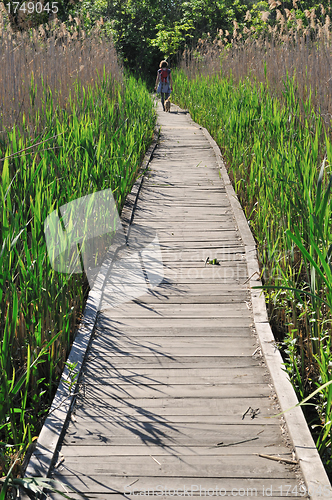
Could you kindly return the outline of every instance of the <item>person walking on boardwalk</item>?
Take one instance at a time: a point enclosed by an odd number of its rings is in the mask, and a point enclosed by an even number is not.
[[[168,68],[168,64],[166,60],[162,60],[160,64],[157,74],[155,85],[155,90],[161,94],[161,101],[163,109],[165,112],[165,107],[164,103],[169,97],[171,93],[173,85],[171,73],[171,69]]]

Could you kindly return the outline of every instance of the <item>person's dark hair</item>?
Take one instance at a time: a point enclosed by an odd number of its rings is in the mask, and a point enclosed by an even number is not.
[[[160,68],[164,68],[168,67],[168,62],[165,60],[164,60],[160,62]]]

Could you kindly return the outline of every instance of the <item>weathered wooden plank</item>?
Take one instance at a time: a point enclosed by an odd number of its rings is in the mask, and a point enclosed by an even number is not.
[[[170,189],[175,188],[184,188],[183,194],[184,193],[188,192],[187,189],[194,188],[202,187],[203,190],[205,186],[218,187],[218,179],[212,179],[209,173],[199,172],[190,180],[184,176],[180,179],[178,179],[174,176],[169,177],[163,176],[161,173],[158,177],[156,174],[147,181],[144,186],[146,193],[153,192],[155,187],[168,188]],[[218,193],[220,192],[218,189]]]
[[[154,182],[150,182],[150,184],[146,184],[145,188],[140,195],[140,200],[144,201],[147,200],[151,200],[153,194],[159,199],[163,199],[163,203],[168,204],[170,199],[175,199],[179,205],[182,201],[185,204],[197,203],[209,199],[216,205],[223,205],[225,202],[225,187],[219,186],[215,183],[213,184],[206,179],[202,179],[202,182],[192,183],[187,183],[185,178],[183,181],[185,185],[181,186],[169,185],[158,182],[155,178]]]
[[[198,293],[201,296],[212,296],[219,295],[223,296],[227,295],[237,297],[245,293],[248,298],[250,298],[248,284],[231,283],[226,285],[220,282],[211,282],[207,284],[201,283],[199,285],[199,289],[197,283],[178,283],[170,282],[170,280],[164,280],[155,288],[145,292],[138,298],[142,300],[146,297],[156,297],[160,296],[165,298],[166,300],[173,295],[179,296],[179,303],[181,303],[181,298],[192,297],[193,304]]]
[[[102,322],[100,319],[99,325],[96,329],[96,333],[106,331],[113,335],[117,335],[130,334],[131,337],[161,337],[175,338],[186,337],[202,337],[211,339],[223,337],[231,337],[234,339],[240,337],[248,338],[253,337],[252,330],[249,326],[245,327],[234,327],[231,329],[226,327],[204,328],[190,328],[186,327],[178,328],[165,328],[161,330],[158,328],[149,328],[149,326],[128,328],[124,327],[118,327],[109,331],[107,325],[101,326]]]
[[[114,334],[110,331],[102,333],[103,332],[96,333],[93,342],[95,346],[101,344],[120,348],[131,347],[139,349],[144,348],[150,349],[159,348],[171,349],[172,347],[177,348],[191,348],[196,349],[197,347],[205,349],[210,348],[215,348],[222,347],[240,349],[252,349],[258,346],[254,337],[238,339],[230,336],[216,337],[209,339],[207,339],[205,335],[189,337],[191,336],[175,336],[174,338],[170,338],[166,335],[159,335],[158,338],[152,338],[146,339],[141,336],[134,339],[125,335]],[[133,349],[132,353],[133,355],[137,352]]]
[[[137,298],[129,304],[120,304],[113,313],[122,313],[126,316],[129,311],[133,311],[134,314],[140,312],[149,311],[162,314],[169,313],[176,316],[184,314],[185,315],[189,314],[192,318],[194,313],[199,317],[214,316],[217,314],[226,315],[230,315],[233,311],[234,317],[241,316],[244,312],[248,314],[248,307],[245,301],[233,305],[219,303],[215,302],[211,304],[207,303],[202,304],[193,302],[183,303],[179,302],[172,304],[167,299],[162,302],[160,301],[156,304],[148,303],[144,302],[141,298]]]
[[[150,356],[152,355],[122,357],[117,356],[110,352],[106,353],[100,353],[96,350],[95,352],[90,351],[87,357],[87,363],[94,361],[102,366],[103,361],[106,363],[112,362],[116,368],[124,367],[131,368],[139,367],[143,368],[150,367],[154,367],[159,368],[164,367],[189,368],[187,367],[195,368],[200,367],[204,368],[215,367],[243,367],[256,365],[260,362],[249,356],[205,356],[201,355],[195,356],[190,356],[186,355],[182,356],[176,356],[174,355],[170,357],[162,356]]]
[[[65,458],[75,458],[80,457],[84,458],[101,457],[118,457],[116,458],[130,456],[139,457],[154,456],[155,458],[167,456],[176,456],[185,457],[193,455],[197,457],[214,457],[215,460],[219,457],[224,457],[241,455],[250,459],[254,453],[257,453],[257,446],[247,446],[244,451],[240,446],[219,447],[193,446],[195,447],[186,446],[174,446],[166,447],[148,444],[145,446],[101,446],[72,445],[63,447],[61,453]],[[264,453],[291,459],[293,455],[286,446],[277,446],[273,444],[264,448]]]
[[[133,348],[132,354],[136,355],[136,347],[139,351],[142,349],[169,349],[174,348],[174,355],[178,349],[186,348],[194,351],[197,347],[204,349],[233,348],[236,350],[241,350],[242,354],[244,349],[250,349],[249,355],[258,345],[254,337],[250,338],[244,337],[240,339],[228,336],[218,337],[207,339],[205,335],[197,336],[175,336],[171,338],[161,332],[158,338],[152,338],[146,339],[138,335],[136,339],[130,337],[122,336],[109,331],[103,335],[102,333],[96,334],[94,341],[94,347],[99,343],[106,346],[110,345],[114,347],[124,348],[129,346]],[[188,349],[188,356],[190,354]],[[201,353],[203,356],[203,349]],[[218,355],[216,351],[215,355]]]
[[[135,215],[135,222],[139,224],[144,224],[145,227],[150,227],[158,231],[159,228],[164,228],[183,225],[189,225],[196,229],[204,228],[206,224],[216,224],[221,227],[224,227],[223,224],[233,220],[232,215],[226,210],[221,210],[221,213],[211,214],[207,217],[204,217],[200,214],[185,213],[181,212],[174,215],[171,221],[170,220],[168,214],[160,211],[159,214],[151,214],[148,220],[144,214],[144,210],[143,209]],[[234,221],[233,226],[234,228]]]
[[[151,190],[146,189],[142,196],[142,200],[147,202],[152,200],[152,196],[161,199],[167,197],[167,201],[174,199],[179,206],[182,202],[195,204],[205,202],[210,199],[217,206],[219,206],[219,200],[215,199],[213,195],[220,195],[222,191],[219,187],[212,185],[189,185],[182,187],[184,188],[165,185],[155,184]]]
[[[157,304],[163,301],[164,302],[170,304],[217,304],[221,305],[228,304],[243,304],[249,299],[248,294],[245,290],[234,291],[224,295],[218,294],[220,295],[185,295],[175,291],[172,293],[165,297],[160,291],[150,295],[145,294],[136,299],[133,300],[133,303],[142,305],[147,304]]]
[[[118,399],[114,399],[107,397],[100,399],[96,397],[86,398],[82,393],[77,396],[77,408],[82,410],[82,414],[91,414],[92,417],[99,416],[107,416],[112,412],[115,419],[118,415],[146,415],[153,420],[159,417],[180,416],[194,415],[198,417],[211,415],[220,417],[220,424],[224,415],[233,417],[232,424],[236,421],[242,423],[242,417],[249,407],[262,410],[259,418],[271,415],[275,415],[279,412],[279,408],[274,405],[274,401],[269,396],[261,397],[244,397],[239,399],[233,398],[221,397],[217,399],[204,397],[200,398],[171,398],[143,399],[137,398],[133,401]],[[265,418],[264,422],[267,426],[271,421]],[[273,418],[271,423],[275,423],[278,419]],[[245,417],[245,422],[249,419]]]
[[[154,421],[152,417],[148,422],[133,419],[128,419],[123,422],[131,422],[131,426],[122,425],[120,415],[115,415],[113,420],[103,416],[95,416],[88,430],[83,419],[70,422],[68,429],[67,435],[78,441],[83,436],[88,436],[94,434],[96,438],[100,435],[109,436],[130,437],[137,432],[150,434],[152,438],[164,437],[169,440],[173,439],[173,445],[181,441],[183,446],[185,441],[187,446],[194,446],[196,441],[198,446],[203,445],[208,446],[219,446],[221,441],[224,446],[233,445],[235,441],[244,440],[243,446],[252,445],[254,440],[258,442],[253,443],[258,446],[265,440],[273,440],[271,443],[284,441],[283,440],[278,419],[273,419],[272,423],[266,424],[264,418],[264,421],[256,419],[234,419],[234,423],[230,424],[215,424],[208,422],[196,423],[184,422],[176,422],[171,425],[166,419],[162,421]],[[131,401],[123,401],[123,408],[127,405],[131,408]]]
[[[222,230],[216,229],[211,228],[209,232],[202,231],[199,239],[190,230],[186,231],[184,229],[178,228],[176,231],[176,228],[163,231],[159,230],[154,232],[158,235],[160,241],[164,242],[171,241],[177,241],[190,242],[195,244],[197,241],[209,243],[217,242],[221,243],[225,241],[230,241],[236,244],[239,239],[238,231],[234,228],[226,228]]]
[[[204,207],[205,208],[204,213],[206,218],[202,219],[202,210],[195,206],[182,206],[181,210],[177,209],[172,211],[172,219],[174,216],[174,220],[197,220],[199,221],[204,220],[219,220],[219,218],[227,216],[228,217],[231,211],[229,205],[226,203],[220,203],[217,210],[209,205]],[[150,220],[150,215],[152,220],[169,220],[169,212],[155,206],[151,202],[149,206],[142,204],[135,209],[135,219],[141,222],[146,219]]]
[[[201,397],[210,398],[239,398],[251,396],[252,397],[264,397],[270,395],[270,389],[265,383],[257,384],[245,384],[232,385],[226,384],[218,386],[208,385],[183,385],[179,384],[175,386],[156,386],[152,385],[146,386],[132,386],[127,387],[117,386],[111,386],[107,384],[95,384],[86,385],[80,384],[80,389],[85,397],[97,397],[104,398],[108,397],[125,399],[146,398],[197,398]]]
[[[211,168],[209,171],[203,170],[194,170],[192,168],[193,175],[189,176],[189,172],[185,170],[177,178],[176,173],[170,173],[160,168],[158,171],[154,170],[150,178],[146,180],[144,187],[146,192],[152,191],[154,187],[159,185],[179,188],[183,187],[184,188],[196,187],[213,186],[219,187],[223,190],[226,186],[215,176],[215,172]]]
[[[172,303],[167,304],[163,301],[156,303],[144,304],[125,301],[119,303],[115,302],[115,308],[112,304],[113,300],[122,297],[126,298],[126,294],[120,294],[120,289],[118,295],[111,293],[115,289],[111,286],[106,286],[104,303],[102,307],[102,311],[107,310],[111,305],[112,311],[112,320],[115,321],[123,319],[127,322],[133,317],[142,318],[153,321],[157,314],[161,321],[168,320],[172,321],[167,327],[175,327],[175,321],[187,320],[192,322],[187,324],[183,322],[178,326],[187,327],[193,326],[197,328],[201,327],[200,321],[208,317],[212,321],[218,318],[223,318],[224,322],[220,323],[224,328],[230,326],[243,327],[247,327],[252,323],[251,319],[250,302],[247,306],[245,301],[241,304],[234,302],[231,304],[212,304],[201,303],[193,304],[189,302],[180,304]],[[211,323],[211,327],[216,328],[218,325]],[[121,315],[121,311],[129,313]],[[133,306],[131,311],[130,304]],[[230,324],[226,321],[232,321]],[[149,323],[147,320],[147,327]]]
[[[222,258],[223,255],[231,257],[234,254],[243,255],[243,257],[245,253],[245,249],[241,240],[236,240],[233,245],[229,244],[224,247],[217,250],[217,254]],[[174,249],[168,250],[162,250],[162,255],[167,257],[168,256],[175,259],[181,255],[186,258],[193,256],[199,256],[199,260],[202,256],[205,249],[196,250],[195,248],[189,248],[180,252]]]
[[[232,246],[233,247],[236,242],[236,238],[228,238],[224,237],[219,239],[213,240],[207,240],[185,241],[184,239],[180,241],[171,240],[167,241],[159,241],[159,244],[162,251],[167,250],[173,250],[180,251],[189,249],[198,250],[204,249],[206,251],[217,250],[222,250],[228,246]],[[239,248],[243,246],[239,244]]]
[[[149,498],[154,495],[160,496],[164,493],[167,497],[184,496],[192,496],[203,497],[211,496],[213,491],[215,492],[214,496],[223,496],[225,491],[231,496],[240,496],[237,492],[241,491],[241,496],[249,497],[257,497],[259,494],[265,498],[271,494],[280,498],[280,492],[283,491],[283,497],[289,496],[285,493],[300,487],[300,481],[296,479],[288,478],[287,481],[283,478],[271,478],[267,477],[259,478],[248,478],[244,468],[242,477],[238,478],[198,478],[193,479],[192,477],[168,478],[163,476],[150,478],[137,478],[137,476],[113,477],[108,474],[99,474],[93,477],[85,475],[77,476],[63,476],[58,473],[54,476],[65,484],[78,490],[89,494],[98,493],[102,494],[121,493],[125,492],[126,496],[134,493],[136,498],[145,492]],[[210,490],[210,495],[206,492]]]
[[[115,383],[119,384],[123,383],[144,384],[152,382],[159,384],[168,384],[173,385],[179,384],[197,385],[195,384],[213,383],[217,385],[225,383],[257,383],[262,382],[264,375],[268,377],[268,372],[263,373],[255,366],[244,368],[228,369],[230,368],[168,368],[142,368],[138,367],[133,370],[128,368],[115,368],[111,359],[108,364],[105,363],[101,366],[94,362],[89,363],[84,371],[83,381],[87,381],[88,377],[93,377],[98,383],[105,378],[110,384]],[[98,373],[96,370],[98,366]]]
[[[226,344],[218,345],[210,347],[192,345],[193,346],[164,346],[156,344],[147,345],[135,345],[135,342],[128,341],[128,344],[118,344],[111,339],[106,341],[104,337],[103,339],[94,339],[90,352],[93,356],[97,351],[101,355],[108,355],[112,354],[118,357],[133,357],[150,356],[159,358],[163,358],[167,357],[171,358],[185,356],[192,356],[196,357],[203,356],[207,357],[222,356],[228,356],[232,355],[237,356],[246,356],[250,355],[254,348],[254,344],[252,349],[238,345],[233,344],[233,347]]]
[[[159,209],[155,207],[156,203],[160,202],[161,198],[165,197],[160,196],[155,199],[155,204],[153,204],[153,200],[151,195],[146,195],[144,200],[140,200],[144,204],[144,208],[137,208],[139,213],[145,212],[148,215],[152,210],[156,217],[159,214],[163,214],[167,211],[171,217],[173,215],[179,215],[179,213],[188,214],[193,217],[198,214],[206,213],[207,218],[217,212],[222,213],[230,209],[228,200],[223,200],[216,202],[207,198],[203,200],[190,200],[186,198],[182,199],[168,197],[168,201],[163,203],[163,209]]]
[[[187,148],[181,147],[176,150],[170,150],[165,154],[160,156],[160,166],[166,159],[173,169],[181,169],[185,162],[188,166],[190,165],[191,169],[200,168],[204,167],[209,171],[215,158],[211,152],[208,148],[196,148],[196,152],[194,147],[190,146],[187,147],[194,150],[192,151],[188,150]],[[203,154],[204,152],[204,157],[201,157],[201,161],[195,156],[195,152]],[[158,165],[158,159],[156,156],[155,161],[157,167]],[[200,165],[203,161],[205,165]],[[181,160],[178,158],[181,154]]]
[[[229,222],[223,221],[223,223],[218,225],[215,223],[202,223],[200,229],[199,227],[195,227],[195,223],[190,224],[186,223],[180,224],[170,224],[168,228],[163,225],[159,228],[152,226],[150,227],[154,229],[158,236],[160,240],[166,239],[171,237],[184,239],[193,238],[193,232],[199,232],[201,239],[209,239],[210,237],[213,239],[224,238],[225,233],[230,234],[228,233],[236,234],[236,230],[234,227],[234,223],[230,219]],[[144,226],[146,228],[151,226]]]
[[[201,251],[195,255],[189,253],[185,250],[180,252],[166,255],[164,251],[161,252],[164,267],[188,268],[195,267],[213,269],[217,268],[210,262],[217,258],[218,262],[217,267],[233,266],[242,265],[244,264],[244,254],[236,253],[228,254],[228,252],[216,252],[212,255],[207,254],[207,250]]]
[[[209,172],[202,172],[197,171],[191,180],[187,175],[183,175],[178,179],[174,176],[166,177],[164,172],[162,171],[158,177],[159,172],[155,172],[155,175],[146,182],[144,188],[145,193],[147,196],[156,191],[159,195],[164,194],[166,201],[175,194],[173,190],[177,190],[178,195],[177,199],[183,199],[186,201],[190,201],[190,197],[186,196],[190,193],[190,190],[197,190],[197,200],[212,195],[207,191],[211,188],[217,188],[216,194],[225,193],[225,186],[218,183],[216,178],[213,179]],[[214,196],[216,201],[223,202],[223,197]]]
[[[159,403],[152,398],[150,404],[146,404],[146,400],[141,399],[142,405],[134,403],[127,398],[123,401],[119,398],[115,400],[105,397],[103,405],[99,404],[94,397],[90,398],[86,396],[86,391],[83,389],[78,396],[75,414],[77,418],[73,420],[81,423],[93,416],[98,419],[103,418],[110,421],[133,422],[150,422],[165,424],[205,424],[228,425],[250,423],[276,426],[275,414],[279,413],[279,408],[272,405],[268,397],[262,398],[246,398],[246,402],[240,402],[234,406],[234,399],[227,398],[223,399],[223,405],[211,405],[211,399],[203,398],[208,403],[205,411],[200,409],[201,402],[197,399],[189,404],[183,399],[183,406],[172,405],[170,399],[160,398]],[[121,383],[122,388],[125,393],[128,384]],[[225,402],[229,403],[229,407],[225,409]],[[168,405],[162,403],[166,401]]]
[[[152,328],[180,328],[182,327],[187,328],[189,327],[204,328],[207,322],[205,318],[192,318],[188,317],[182,318],[170,317],[166,318],[152,318],[148,320],[145,318],[127,318],[109,319],[108,324],[112,327],[116,328],[125,326],[143,328],[143,327]],[[222,317],[222,326],[226,328],[241,327],[247,327],[251,324],[247,318]],[[210,327],[215,328],[221,324],[221,317],[219,316],[210,318],[208,322]],[[105,317],[112,308],[103,307],[102,312],[104,317]]]
[[[98,348],[101,352],[112,353],[122,355],[127,353],[133,356],[138,355],[143,353],[163,356],[167,356],[171,352],[173,356],[182,353],[188,356],[193,355],[209,355],[218,356],[222,352],[226,355],[232,353],[239,353],[242,355],[250,355],[258,346],[253,339],[236,339],[224,337],[207,340],[203,337],[193,337],[195,338],[186,337],[178,339],[177,338],[159,337],[156,339],[151,338],[148,340],[138,336],[136,339],[120,336],[113,336],[110,331],[108,334],[96,334],[91,347],[91,353]]]
[[[247,270],[243,263],[239,262],[234,262],[227,265],[206,265],[192,266],[186,269],[180,267],[172,269],[171,265],[163,265],[163,275],[160,279],[177,281],[180,283],[197,283],[198,286],[200,282],[210,283],[213,280],[221,280],[227,283],[237,279],[245,280],[247,276]],[[142,274],[141,267],[131,267],[125,258],[123,261],[118,261],[117,265],[113,268],[108,280],[108,287],[113,283],[141,283],[142,279]],[[209,253],[207,251],[207,257],[209,257]],[[211,259],[216,257],[211,256]]]
[[[64,439],[65,444],[105,446],[135,445],[139,444],[144,446],[148,443],[163,446],[198,446],[215,447],[221,442],[225,447],[236,446],[241,446],[243,450],[248,446],[252,446],[254,442],[261,451],[266,445],[277,444],[283,444],[279,426],[253,424],[249,426],[245,424],[241,425],[221,425],[217,426],[210,424],[206,425],[202,424],[175,424],[155,422],[144,423],[134,421],[126,423],[117,418],[112,421],[102,419],[98,422],[96,417],[87,429],[86,422],[70,424]],[[237,445],[231,443],[238,443]]]
[[[239,239],[239,235],[233,224],[233,228],[216,229],[212,228],[208,231],[200,231],[200,241],[206,241],[206,242],[222,240],[232,240],[235,242]],[[197,242],[197,235],[193,234],[193,232],[189,230],[179,229],[174,228],[173,230],[160,230],[156,231],[158,236],[161,241],[174,241],[178,240],[190,242]]]
[[[163,142],[160,143],[160,148],[158,148],[158,152],[154,153],[154,157],[157,161],[159,156],[164,164],[164,155],[168,157],[175,153],[180,162],[184,155],[192,156],[196,159],[198,154],[204,158],[208,158],[208,153],[213,159],[213,151],[203,136],[200,138],[195,136],[195,140],[187,140],[183,137],[181,137],[181,143],[177,141],[178,137],[174,136],[173,141],[171,136],[167,136],[167,147],[163,148]],[[189,133],[187,137],[190,137]],[[198,151],[196,154],[196,149]]]
[[[185,263],[200,264],[206,261],[206,255],[205,250],[195,251],[190,250],[192,249],[188,249],[180,252],[170,251],[164,250],[161,252],[164,263],[168,264],[169,262],[178,263]],[[219,250],[215,252],[215,258],[217,258],[221,264],[225,262],[238,262],[244,261],[245,257],[244,249],[236,247],[230,247],[226,249],[221,251]]]
[[[100,407],[98,412],[86,412],[84,408],[78,408],[75,412],[75,422],[88,423],[92,416],[92,414],[96,417],[114,421],[121,421],[122,425],[131,426],[134,419],[136,425],[151,422],[152,419],[156,424],[158,422],[165,425],[175,426],[180,423],[185,424],[189,423],[198,425],[203,424],[209,424],[230,425],[234,424],[234,421],[241,422],[243,416],[248,409],[244,410],[242,415],[226,415],[222,416],[218,415],[204,415],[200,416],[192,415],[172,415],[162,416],[157,412],[143,412],[142,408],[134,411],[132,407],[123,406],[118,413],[115,408],[108,405],[112,408],[108,410]],[[272,416],[277,413],[270,411],[265,413],[261,412],[254,419],[256,423],[264,423],[264,425],[275,425],[275,420]],[[251,421],[250,413],[247,414],[250,416],[245,417],[246,421]],[[255,408],[254,411],[258,411],[261,408]],[[191,410],[194,411],[193,407]]]
[[[189,268],[196,267],[203,268],[209,270],[213,270],[225,267],[226,266],[230,266],[234,267],[239,266],[243,266],[247,263],[244,262],[244,256],[239,254],[232,254],[231,257],[225,252],[218,252],[220,255],[219,259],[216,252],[214,252],[214,255],[206,255],[206,251],[203,251],[199,259],[195,260],[191,258],[181,256],[178,260],[175,255],[167,259],[164,259],[163,262],[164,266],[170,268]],[[214,259],[218,259],[218,264],[214,265],[210,262]],[[204,256],[206,258],[200,258]]]
[[[141,376],[125,375],[119,374],[118,380],[116,377],[115,371],[113,368],[113,375],[108,375],[105,371],[104,375],[94,377],[93,374],[88,374],[82,378],[81,383],[87,385],[93,385],[98,384],[103,385],[112,383],[118,386],[124,386],[124,390],[129,385],[152,386],[150,387],[159,386],[193,385],[196,385],[191,382],[191,377],[182,377],[179,379],[175,376],[171,379],[168,377],[159,378],[157,379],[153,376]],[[262,383],[262,378],[257,382],[258,377],[246,377],[242,379],[238,379],[237,383],[254,383],[252,384]],[[225,384],[230,383],[230,377],[220,380],[216,377],[215,382],[213,379],[213,384],[218,387],[221,387]],[[204,377],[198,378],[197,384],[201,385],[208,384],[212,381],[205,381]]]
[[[227,275],[227,270],[224,277],[221,277],[217,271],[213,277],[199,277],[200,271],[198,270],[194,270],[183,275],[182,273],[175,273],[168,277],[164,277],[162,285],[165,283],[176,289],[177,283],[180,285],[196,285],[197,292],[201,286],[211,286],[220,284],[221,289],[227,290],[228,286],[231,286],[237,284],[240,290],[244,290],[247,276],[240,272],[238,273],[232,269],[228,271],[228,277]],[[140,293],[138,297],[146,293],[146,282],[142,280],[144,277],[139,268],[137,274],[133,274],[131,281],[129,274],[125,272],[117,274],[113,273],[108,279],[107,286],[108,291],[109,290],[113,289],[115,294],[118,289],[119,293],[131,284],[131,291],[138,290]],[[164,288],[162,286],[158,286],[155,290],[155,293]],[[136,297],[130,297],[131,299]]]
[[[178,261],[174,260],[163,261],[164,267],[165,268],[174,272],[178,272],[182,269],[184,272],[188,269],[203,269],[209,272],[213,272],[220,269],[227,267],[228,268],[233,268],[237,269],[239,266],[246,270],[246,265],[242,257],[239,256],[237,259],[233,258],[232,260],[228,259],[228,255],[224,260],[219,260],[217,265],[210,264],[207,260],[209,257],[209,260],[218,259],[215,254],[212,256],[207,255],[205,259],[201,259],[198,261],[187,260],[183,259]]]
[[[229,293],[230,296],[237,296],[237,294],[246,293],[249,298],[249,290],[247,284],[236,282],[224,283],[220,280],[212,281],[205,283],[200,280],[200,283],[193,279],[186,282],[176,282],[166,277],[158,286],[149,291],[145,289],[140,298],[150,295],[156,296],[164,294],[165,298],[174,294],[186,297],[193,296],[200,292],[204,296],[224,294]],[[108,282],[106,286],[110,286]],[[118,283],[119,287],[122,283]]]
[[[134,317],[147,318],[147,319],[155,317],[157,315],[165,318],[169,317],[178,318],[208,318],[213,317],[226,318],[224,317],[240,318],[247,317],[250,324],[251,313],[245,303],[234,304],[230,305],[223,305],[217,308],[215,305],[205,304],[178,304],[164,303],[144,305],[143,304],[130,302],[118,305],[112,312],[112,318],[125,317],[129,318]]]
[[[212,477],[227,478],[242,478],[244,469],[248,478],[279,478],[288,479],[293,477],[293,472],[290,467],[285,468],[284,464],[253,455],[249,456],[238,455],[224,457],[219,455],[214,461],[209,457],[191,455],[186,457],[173,455],[171,456],[159,456],[158,461],[149,456],[142,457],[126,456],[125,462],[120,461],[118,456],[94,456],[93,460],[82,461],[76,457],[67,457],[63,463],[60,477],[73,475],[86,476],[95,476],[99,474],[108,474],[112,477],[133,476],[151,478],[161,476],[169,478],[177,478],[181,476],[195,478],[208,478]]]
[[[206,170],[195,170],[191,169],[192,173],[192,177],[187,174],[191,173],[183,169],[182,175],[176,172],[170,172],[160,168],[160,169],[152,171],[149,179],[145,179],[144,187],[146,191],[152,190],[155,185],[167,185],[171,187],[184,187],[208,185],[219,186],[223,189],[225,187],[216,173],[213,168],[208,171]]]

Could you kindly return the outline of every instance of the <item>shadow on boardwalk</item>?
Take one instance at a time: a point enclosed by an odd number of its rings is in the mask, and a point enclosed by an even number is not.
[[[162,129],[160,142],[155,152],[135,209],[134,224],[159,236],[164,276],[162,283],[127,302],[118,299],[127,287],[140,280],[134,271],[126,277],[127,283],[118,283],[116,273],[110,274],[92,343],[84,366],[74,411],[58,451],[61,465],[53,469],[52,476],[79,491],[75,498],[114,499],[118,496],[189,496],[207,496],[233,495],[232,491],[253,491],[253,496],[265,496],[280,497],[280,486],[286,484],[296,488],[301,479],[297,467],[259,457],[261,453],[293,458],[283,423],[279,420],[266,418],[277,412],[276,398],[252,327],[253,319],[247,282],[248,276],[244,245],[237,228],[233,211],[218,170],[214,152],[201,129],[190,122],[184,113],[158,113]],[[209,264],[215,258],[218,265]]]

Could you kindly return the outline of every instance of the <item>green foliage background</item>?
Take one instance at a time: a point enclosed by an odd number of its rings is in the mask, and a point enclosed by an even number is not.
[[[330,0],[317,1],[313,0],[294,0],[288,1],[270,0],[118,0],[61,0],[56,2],[58,9],[58,19],[63,22],[70,21],[70,16],[80,18],[88,34],[98,23],[106,34],[112,37],[119,55],[127,69],[147,82],[152,87],[160,60],[167,58],[173,67],[176,63],[178,54],[186,47],[195,47],[200,38],[215,38],[221,30],[232,33],[235,27],[241,34],[245,28],[254,27],[258,35],[267,30],[269,25],[274,25],[276,21],[276,7],[283,13],[287,10],[296,12],[296,18],[300,16],[305,25],[308,21],[304,10],[314,8],[318,11],[330,7]],[[263,21],[261,17],[263,12],[270,12],[269,21]],[[14,0],[3,0],[3,10],[8,9],[7,5]],[[273,11],[269,8],[271,3],[276,4]],[[36,17],[34,26],[39,22]],[[19,0],[21,4],[26,0]]]
[[[275,12],[271,13],[268,23],[261,20],[261,14],[270,10],[268,1],[238,0],[85,0],[70,4],[66,3],[66,7],[63,12],[61,21],[66,21],[69,15],[81,17],[87,30],[91,29],[103,18],[103,30],[113,37],[118,53],[126,67],[136,75],[148,82],[152,87],[160,59],[167,58],[173,67],[177,61],[177,54],[186,47],[194,47],[200,38],[210,37],[215,38],[220,30],[232,32],[236,21],[239,31],[254,26],[259,34],[275,23]],[[328,9],[330,0],[323,0],[319,2],[312,0],[299,0],[295,3],[297,16],[301,15],[306,22],[304,11],[314,7],[318,10],[323,6]],[[285,1],[276,7],[282,12],[294,9],[294,1]],[[250,10],[249,20],[247,14]]]

